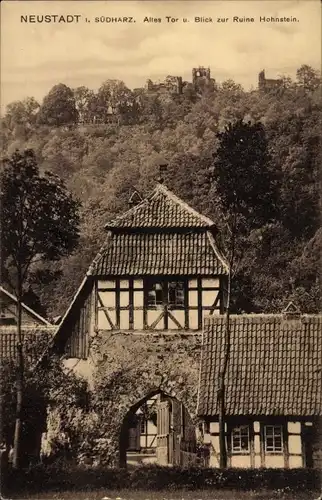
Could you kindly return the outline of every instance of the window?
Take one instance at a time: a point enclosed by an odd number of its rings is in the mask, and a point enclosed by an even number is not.
[[[180,281],[176,281],[178,282],[169,282],[168,287],[168,302],[170,306],[175,307],[183,307],[184,305],[184,283]]]
[[[233,429],[231,434],[232,452],[234,453],[249,452],[249,427],[247,426],[241,426]]]
[[[156,282],[154,283],[150,283],[148,289],[148,306],[155,306],[162,305],[163,303],[163,284],[160,282]]]
[[[140,430],[141,434],[146,434],[147,432],[147,422],[143,417],[140,423]]]
[[[14,314],[15,313],[8,309],[8,304],[4,304],[6,303],[1,299],[0,302],[0,325],[15,325],[16,323],[16,318]],[[16,306],[15,308],[14,307],[16,313]]]
[[[170,308],[184,308],[184,296],[185,282],[181,281],[159,281],[149,280],[147,283],[147,299],[149,307],[155,307],[165,305],[167,304]]]
[[[282,426],[278,425],[268,425],[264,427],[264,433],[265,451],[268,452],[273,452],[278,453],[283,451],[282,430]]]

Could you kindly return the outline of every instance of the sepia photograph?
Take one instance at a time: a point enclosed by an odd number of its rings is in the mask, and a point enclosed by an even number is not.
[[[4,0],[1,4],[0,311],[0,475],[1,499],[33,500],[322,500],[322,239],[321,212],[322,160],[321,1],[313,0]]]

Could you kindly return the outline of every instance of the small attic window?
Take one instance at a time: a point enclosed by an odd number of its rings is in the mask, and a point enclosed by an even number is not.
[[[12,325],[16,324],[16,319],[13,313],[7,310],[6,304],[1,298],[0,303],[0,325]]]
[[[284,310],[282,311],[283,319],[288,321],[291,320],[299,320],[301,317],[301,312],[299,308],[293,303],[295,302],[290,301]]]
[[[158,181],[160,184],[164,183],[165,178],[167,173],[168,165],[164,163],[159,165],[159,176]]]
[[[135,190],[131,195],[128,201],[130,207],[138,205],[142,200],[142,198],[138,191]]]
[[[3,326],[12,325],[16,325],[16,320],[14,316],[9,314],[1,313],[0,316],[0,325]]]

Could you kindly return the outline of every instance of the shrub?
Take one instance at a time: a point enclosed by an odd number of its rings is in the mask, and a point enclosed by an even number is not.
[[[108,490],[126,489],[137,490],[156,490],[205,489],[218,490],[222,489],[249,490],[260,489],[286,491],[313,491],[321,489],[321,471],[314,469],[228,469],[224,470],[216,469],[170,467],[164,467],[153,465],[138,467],[130,471],[123,469],[116,469],[101,467],[88,468],[60,461],[47,465],[41,464],[19,473],[11,471],[8,472],[7,485],[21,491],[57,491],[72,490],[77,491],[104,488]]]
[[[54,458],[67,451],[71,455],[73,451],[77,454],[81,447],[84,431],[84,424],[91,429],[91,422],[88,417],[86,421],[89,393],[86,381],[71,373],[66,373],[58,357],[51,356],[50,360],[44,366],[40,366],[35,370],[33,366],[26,362],[25,367],[23,409],[22,421],[23,433],[22,447],[23,451],[23,465],[28,466],[32,460],[38,460],[41,435],[47,428],[46,422],[49,410],[53,410],[54,416],[58,416],[56,424],[56,435],[50,430],[49,435],[51,452]],[[13,446],[14,436],[16,405],[16,374],[17,368],[14,361],[4,361],[0,368],[0,411],[3,424],[0,428],[1,443],[6,445],[7,451]],[[34,347],[43,351],[41,344],[38,340]],[[65,434],[68,445],[67,449],[61,437]]]
[[[150,489],[161,489],[166,487],[168,489],[220,489],[224,488],[242,490],[247,490],[264,488],[269,490],[276,489],[285,489],[286,487],[297,490],[312,490],[319,489],[321,485],[321,471],[310,469],[229,469],[223,470],[211,468],[206,469],[194,467],[185,468],[177,467],[166,467],[153,466],[139,468],[133,471],[130,478],[131,484],[131,488],[142,489],[147,486]]]

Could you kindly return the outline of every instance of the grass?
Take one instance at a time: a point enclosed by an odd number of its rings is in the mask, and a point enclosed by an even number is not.
[[[37,494],[31,494],[25,493],[19,496],[11,495],[9,500],[80,500],[174,500],[275,500],[279,499],[288,500],[313,500],[318,498],[319,494],[315,492],[297,493],[285,493],[281,491],[253,491],[241,492],[232,490],[220,491],[201,490],[189,491],[180,490],[172,492],[166,490],[162,491],[133,491],[129,490],[111,491],[104,489],[93,491],[85,491],[75,492],[71,491],[59,492],[44,492]]]

